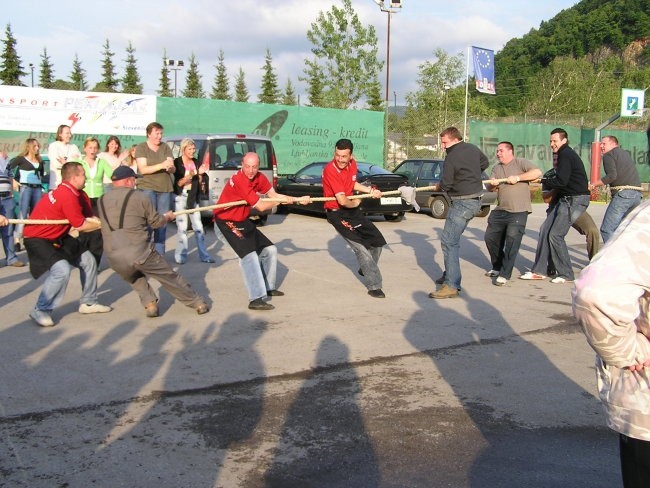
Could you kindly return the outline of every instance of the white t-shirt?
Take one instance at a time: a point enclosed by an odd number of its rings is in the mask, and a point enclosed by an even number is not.
[[[61,172],[62,164],[57,160],[62,157],[66,159],[66,161],[77,161],[81,158],[81,154],[78,148],[75,144],[66,144],[61,141],[53,141],[48,148],[48,155],[50,162],[50,174],[49,189],[52,190],[56,188],[61,182]]]

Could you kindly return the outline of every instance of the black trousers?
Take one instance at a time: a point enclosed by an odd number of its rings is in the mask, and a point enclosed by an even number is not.
[[[645,441],[619,434],[620,455],[623,482],[624,488],[646,488],[650,487],[650,441]]]

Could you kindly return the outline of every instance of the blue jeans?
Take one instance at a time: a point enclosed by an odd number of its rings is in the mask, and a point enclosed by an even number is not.
[[[348,244],[352,249],[357,259],[359,266],[364,278],[365,284],[368,290],[382,289],[382,276],[378,266],[378,263],[383,247],[372,247],[369,249],[362,244],[348,239],[345,239]]]
[[[459,290],[461,287],[461,273],[459,257],[460,238],[467,226],[469,221],[476,215],[480,208],[480,199],[467,199],[465,200],[452,200],[452,202],[445,223],[441,240],[441,244],[444,260],[445,284],[450,287]]]
[[[604,242],[608,241],[626,215],[640,203],[642,196],[642,192],[635,190],[628,189],[626,190],[621,190],[615,193],[609,205],[606,210],[601,226],[600,231]]]
[[[27,219],[31,212],[42,196],[42,188],[34,188],[26,186],[21,186],[19,196],[19,219]],[[23,237],[24,224],[17,224],[15,231],[15,238],[19,239]]]
[[[44,282],[36,304],[35,308],[49,313],[60,304],[65,294],[69,280],[72,268],[76,267],[80,269],[80,279],[82,287],[82,295],[80,299],[80,304],[93,304],[97,303],[97,263],[95,258],[89,251],[85,251],[76,262],[72,263],[65,260],[59,260],[50,268],[49,273]]]
[[[0,227],[0,232],[7,263],[9,265],[17,261],[17,257],[15,252],[14,235],[13,237],[14,229],[14,224],[9,224],[8,226]],[[9,219],[15,218],[15,201],[13,195],[12,196],[1,198],[0,213]]]
[[[172,193],[168,192],[157,192],[152,190],[142,189],[143,193],[145,193],[150,200],[154,208],[159,214],[163,214],[167,212],[171,209],[171,197]],[[153,241],[155,250],[162,256],[165,257],[165,246],[167,225],[165,225],[157,229],[153,229]]]
[[[277,249],[275,245],[264,247],[260,253],[252,252],[239,259],[240,268],[249,297],[249,301],[268,296],[266,291],[276,289],[277,265]],[[230,247],[227,241],[217,226],[215,224],[214,228],[216,236],[221,242]]]
[[[175,220],[177,228],[177,242],[175,252],[175,260],[178,264],[182,264],[186,262],[188,253],[188,236],[187,232],[188,224],[188,219],[191,221],[196,241],[197,248],[201,261],[206,262],[213,260],[212,256],[208,253],[205,242],[205,235],[200,212],[192,212],[194,213],[178,215]],[[186,210],[187,195],[177,195],[175,198],[175,211]]]
[[[526,227],[528,212],[510,212],[503,210],[496,209],[491,212],[488,220],[488,224],[484,238],[491,262],[491,269],[499,271],[500,276],[506,279],[510,279],[513,271],[514,265]]]
[[[545,275],[551,262],[558,276],[570,280],[575,279],[570,258],[566,244],[565,237],[574,222],[582,215],[589,205],[589,195],[578,195],[570,197],[562,197],[547,213],[546,219],[540,228],[535,260],[531,271],[538,274]]]

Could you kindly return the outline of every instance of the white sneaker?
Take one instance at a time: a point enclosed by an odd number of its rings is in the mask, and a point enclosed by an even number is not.
[[[573,280],[569,280],[565,278],[557,276],[557,277],[554,278],[550,280],[550,282],[556,284],[560,284],[568,282],[570,282]]]
[[[525,280],[542,280],[546,279],[546,275],[542,275],[528,271],[519,277],[520,279]]]
[[[81,304],[79,307],[78,312],[82,314],[105,313],[109,312],[113,309],[111,307],[103,305],[99,303],[95,303],[93,304]]]
[[[44,327],[50,327],[54,326],[54,322],[50,315],[46,312],[38,309],[34,309],[28,314],[39,326]]]
[[[485,276],[490,277],[494,277],[499,276],[500,271],[491,269],[485,273]]]
[[[502,286],[506,285],[508,281],[506,278],[500,276],[496,278],[495,283],[496,286]]]

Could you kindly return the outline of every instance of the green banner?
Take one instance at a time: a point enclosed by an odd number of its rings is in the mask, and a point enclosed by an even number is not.
[[[480,147],[490,160],[490,166],[496,164],[496,148],[499,141],[508,141],[513,144],[515,151],[515,156],[527,158],[545,171],[552,167],[552,152],[549,145],[550,132],[558,126],[546,124],[500,123],[480,121],[470,121],[470,142]],[[642,131],[630,131],[611,129],[602,130],[601,136],[612,135],[618,138],[621,147],[629,152],[636,163],[642,182],[650,182],[650,167],[648,149],[648,139],[646,133]],[[590,173],[591,145],[594,140],[595,129],[579,128],[568,126],[561,126],[568,134],[570,146],[581,156],[588,176]],[[601,165],[601,175],[604,173]]]
[[[358,161],[365,161],[383,165],[383,112],[329,109],[308,107],[243,103],[217,100],[166,98],[157,98],[157,119],[164,127],[165,136],[186,134],[221,133],[255,133],[270,137],[274,145],[278,162],[278,173],[289,174],[314,161],[327,161],[332,158],[336,141],[341,138],[349,138],[354,144],[354,155]]]

